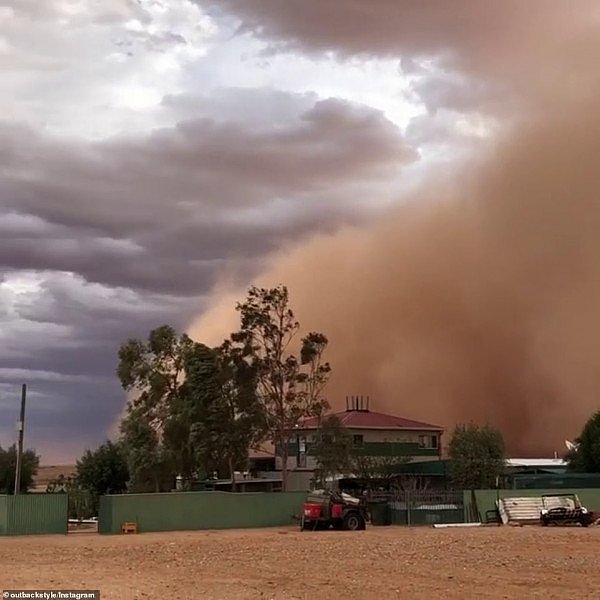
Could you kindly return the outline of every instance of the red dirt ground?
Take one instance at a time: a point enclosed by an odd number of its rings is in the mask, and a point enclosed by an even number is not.
[[[362,532],[300,532],[295,528],[138,534],[125,536],[102,536],[87,533],[53,536],[0,539],[0,589],[100,589],[102,600],[165,599],[337,599],[342,598],[383,600],[388,598],[427,599],[517,599],[544,598],[577,599],[600,598],[600,528],[487,527],[466,529],[371,527]]]

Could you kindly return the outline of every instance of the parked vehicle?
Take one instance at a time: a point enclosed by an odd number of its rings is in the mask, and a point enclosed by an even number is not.
[[[540,519],[542,526],[555,525],[578,524],[584,527],[591,525],[593,521],[593,514],[584,507],[576,494],[568,493],[563,494],[547,494],[542,496],[542,509],[540,515]]]
[[[303,505],[300,526],[301,530],[322,530],[332,528],[340,530],[362,530],[366,529],[367,513],[367,506],[361,499],[343,493],[325,490],[317,490],[309,493],[306,501]]]

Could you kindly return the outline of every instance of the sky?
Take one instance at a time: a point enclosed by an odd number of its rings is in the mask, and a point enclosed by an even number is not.
[[[598,95],[596,70],[598,11],[594,3],[582,0],[577,11],[561,0],[495,3],[461,0],[450,10],[441,4],[391,0],[45,0],[0,0],[0,392],[0,446],[15,442],[21,383],[28,383],[26,446],[38,449],[45,464],[69,462],[113,433],[126,401],[115,374],[119,344],[166,322],[204,339],[226,335],[232,298],[242,299],[246,286],[261,278],[296,283],[300,309],[313,316],[305,274],[317,272],[324,256],[338,258],[321,279],[335,317],[315,319],[322,328],[337,331],[339,373],[346,373],[362,341],[336,325],[340,313],[361,321],[361,311],[371,310],[346,283],[388,260],[396,263],[394,246],[380,256],[369,241],[406,206],[444,203],[446,197],[462,189],[473,173],[488,169],[496,143],[510,144],[517,130],[570,112],[577,121]],[[372,388],[387,407],[394,382],[376,370],[397,371],[407,358],[399,355],[394,363],[373,365],[361,358],[367,377],[351,384]],[[418,415],[413,405],[404,417],[434,419],[438,414],[448,427],[466,412],[441,409],[440,402],[454,406],[452,398],[436,398]],[[415,264],[438,247],[438,232],[431,229],[418,238],[428,251]],[[414,342],[400,330],[381,352]],[[331,394],[371,393],[369,389],[345,389],[338,377]],[[371,296],[389,297],[380,280],[369,281]],[[392,277],[407,294],[429,293],[403,284],[402,270]],[[330,288],[334,273],[346,271],[337,291]],[[389,238],[415,239],[393,226]],[[348,263],[359,247],[360,274]],[[315,243],[332,245],[312,260]],[[416,383],[405,377],[411,395]],[[487,389],[485,382],[468,396]],[[337,310],[346,301],[353,310]],[[510,391],[522,399],[523,389]]]

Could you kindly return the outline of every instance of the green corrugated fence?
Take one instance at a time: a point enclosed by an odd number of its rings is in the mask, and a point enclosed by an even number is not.
[[[68,526],[68,498],[66,494],[24,494],[20,495],[6,495],[0,496],[0,535],[29,535],[52,534],[66,534]]]
[[[99,533],[119,533],[123,522],[135,522],[139,532],[267,527],[293,524],[293,515],[300,515],[302,505],[306,497],[306,492],[238,493],[211,491],[207,492],[176,492],[170,493],[107,495],[100,498]]]
[[[496,510],[496,502],[498,498],[523,497],[532,497],[555,493],[559,494],[570,493],[578,494],[577,495],[584,506],[592,511],[600,511],[600,489],[549,489],[518,489],[482,490],[468,491],[464,492],[465,518],[466,522],[485,521],[487,513]]]
[[[553,489],[595,489],[600,489],[600,474],[596,473],[566,473],[562,474],[518,474],[513,476],[513,489],[540,489],[544,488]]]
[[[7,519],[7,496],[3,495],[0,495],[0,535],[6,535]]]

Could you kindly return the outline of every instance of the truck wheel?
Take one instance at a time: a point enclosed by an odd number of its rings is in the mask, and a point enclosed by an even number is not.
[[[365,520],[360,514],[356,513],[350,513],[344,517],[344,529],[352,531],[361,530],[365,529]]]

